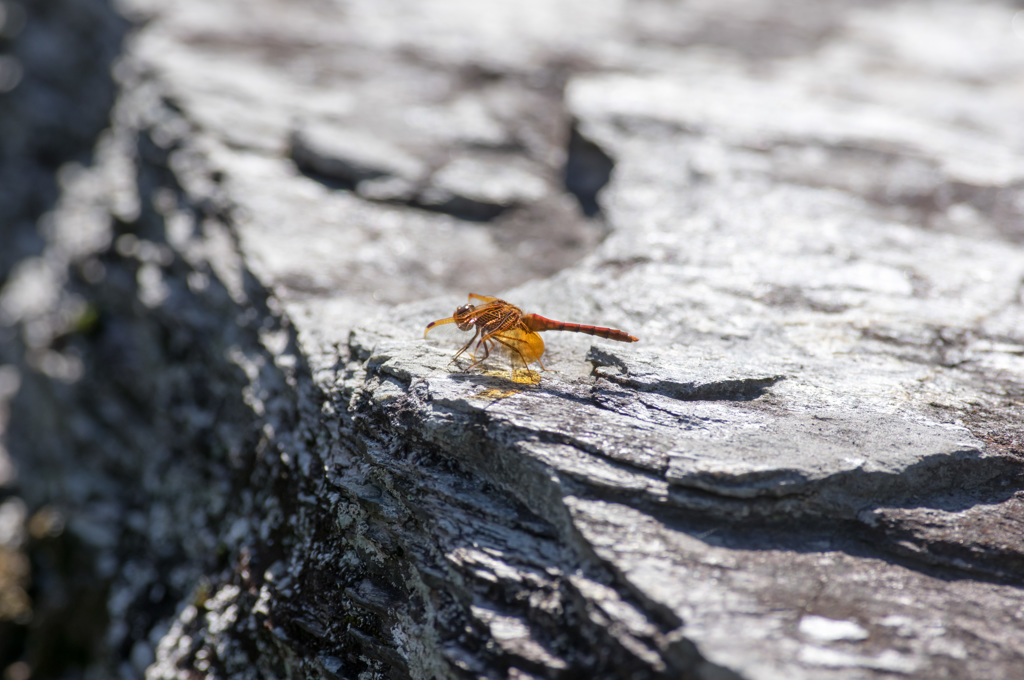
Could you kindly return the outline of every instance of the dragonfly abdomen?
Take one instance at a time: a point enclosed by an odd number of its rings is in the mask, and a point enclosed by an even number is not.
[[[546,318],[536,314],[528,314],[523,317],[524,321],[531,330],[538,332],[551,330],[583,333],[607,339],[623,342],[637,342],[638,338],[618,329],[558,321]]]

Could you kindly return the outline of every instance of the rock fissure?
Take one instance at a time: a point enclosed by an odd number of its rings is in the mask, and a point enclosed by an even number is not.
[[[546,677],[836,680],[1011,677],[1021,665],[1021,336],[1024,320],[1018,75],[1024,71],[1012,7],[1004,2],[841,4],[589,3],[404,3],[291,3],[181,0],[152,9],[150,0],[7,2],[0,31],[0,219],[0,316],[0,674],[44,676],[469,678]],[[450,326],[421,339],[427,322],[450,315],[470,291],[496,295],[547,316],[626,329],[642,341],[621,345],[565,332],[550,341],[538,385],[510,382],[500,362],[464,371],[449,361],[462,342]],[[147,17],[130,35],[122,13]]]

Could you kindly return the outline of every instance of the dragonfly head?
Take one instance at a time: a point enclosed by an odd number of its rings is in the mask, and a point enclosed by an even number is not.
[[[472,316],[472,312],[476,309],[476,306],[471,304],[467,304],[459,307],[454,313],[453,318],[459,330],[464,331],[470,330],[473,326],[475,322],[475,318]]]

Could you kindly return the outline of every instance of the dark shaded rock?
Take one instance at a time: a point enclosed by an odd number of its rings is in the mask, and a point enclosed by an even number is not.
[[[98,136],[107,125],[116,90],[112,70],[129,23],[103,0],[6,0],[0,8],[0,189],[0,286],[7,279],[11,268],[23,258],[40,253],[45,244],[34,224],[58,199],[60,189],[59,167],[68,162],[88,163]]]
[[[1018,81],[1022,68],[1010,4],[718,6],[594,3],[288,5],[232,2],[164,4],[128,42],[117,73],[122,88],[89,163],[61,170],[60,192],[0,291],[3,500],[22,506],[11,527],[51,517],[34,548],[33,626],[18,644],[22,670],[153,677],[541,677],[720,678],[1009,677],[1020,667],[1022,591],[1018,496],[1022,487],[1021,377],[1024,369]],[[450,315],[469,292],[499,294],[532,313],[626,329],[642,340],[629,346],[565,333],[547,335],[546,370],[535,384],[514,383],[501,360],[468,369],[451,358],[466,338],[450,325],[422,337],[427,322]],[[44,667],[66,640],[77,650]]]
[[[589,216],[597,215],[600,211],[598,199],[599,193],[609,181],[615,162],[597,145],[588,140],[574,127],[571,133],[565,170],[565,188],[576,196],[584,213]]]

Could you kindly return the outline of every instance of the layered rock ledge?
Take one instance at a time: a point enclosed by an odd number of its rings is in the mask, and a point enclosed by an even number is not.
[[[1024,666],[1024,141],[1021,137],[1024,21],[1011,2],[794,3],[362,2],[317,3],[65,0],[7,9],[9,52],[22,69],[0,123],[29,141],[6,148],[2,175],[36,189],[4,192],[0,303],[0,569],[2,662],[38,676],[429,678],[808,678],[1010,678]],[[493,294],[550,317],[625,329],[642,339],[633,345],[550,332],[539,382],[513,382],[501,360],[470,369],[451,358],[467,337],[448,325],[422,338],[427,322],[450,315],[469,292]],[[75,48],[82,80],[47,80],[54,43]]]

